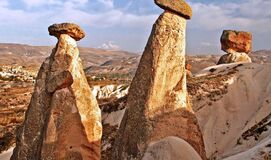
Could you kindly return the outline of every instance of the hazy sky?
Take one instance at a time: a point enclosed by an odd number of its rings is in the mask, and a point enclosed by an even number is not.
[[[90,47],[111,48],[139,52],[143,50],[151,30],[152,25],[157,18],[163,11],[154,4],[153,0],[0,0],[0,42],[13,43],[21,43],[35,45],[55,45],[56,39],[48,35],[47,28],[50,24],[64,22],[73,22],[78,24],[87,32],[87,37],[80,41],[80,46]],[[187,53],[202,54],[206,53],[210,54],[220,53],[220,44],[219,39],[223,29],[233,29],[249,31],[253,32],[254,44],[254,50],[265,49],[271,49],[271,0],[189,0],[188,3],[193,7],[193,18],[188,22],[187,29]]]

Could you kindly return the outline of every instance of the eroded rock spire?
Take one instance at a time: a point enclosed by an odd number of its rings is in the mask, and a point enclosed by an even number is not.
[[[81,28],[74,24],[65,23],[61,24],[55,24],[49,27],[49,34],[58,37],[58,42],[51,55],[45,61],[42,65],[38,74],[34,91],[30,104],[26,113],[25,120],[22,126],[19,130],[17,137],[16,147],[12,156],[11,160],[38,160],[81,159],[87,159],[96,160],[100,159],[100,144],[102,134],[101,117],[101,113],[96,100],[91,91],[88,85],[79,56],[79,51],[75,40],[81,40],[85,35]]]
[[[126,159],[141,159],[149,145],[164,138],[171,136],[175,136],[186,141],[198,152],[202,159],[206,159],[203,140],[195,115],[189,104],[186,85],[185,56],[186,19],[190,19],[192,14],[190,6],[184,0],[156,0],[155,3],[162,7],[165,11],[154,24],[153,28],[135,76],[130,87],[127,104],[127,109],[121,124],[118,136],[115,143],[113,154],[113,159],[123,160]]]

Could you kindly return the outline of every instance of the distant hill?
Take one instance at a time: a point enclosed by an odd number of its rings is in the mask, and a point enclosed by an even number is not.
[[[123,51],[106,50],[100,49],[79,47],[81,57],[87,74],[130,74],[128,75],[134,74],[141,57],[139,54]],[[45,58],[49,56],[53,48],[52,46],[34,46],[19,44],[8,44],[0,43],[0,65],[9,65],[30,66],[38,69],[41,64]],[[195,73],[209,66],[212,66],[216,64],[222,54],[217,55],[187,55],[186,57],[187,63],[192,64],[192,72]],[[271,63],[271,50],[260,50],[254,52],[250,54],[253,62],[261,64],[267,63]]]
[[[53,47],[51,46],[34,46],[19,44],[10,44],[0,43],[0,65],[13,65],[28,66],[39,67],[46,57],[47,57],[51,54]],[[132,53],[124,51],[105,50],[101,49],[87,48],[79,47],[80,53],[83,63],[85,67],[102,65],[108,61],[120,61],[126,58],[134,57],[138,57],[139,55]]]

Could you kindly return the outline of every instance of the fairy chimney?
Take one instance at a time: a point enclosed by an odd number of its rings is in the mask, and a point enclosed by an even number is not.
[[[166,137],[171,136],[175,136],[186,141],[201,155],[202,159],[206,159],[203,139],[198,124],[196,117],[189,104],[186,82],[185,55],[186,19],[190,19],[192,15],[192,11],[189,5],[183,0],[155,0],[156,4],[165,10],[160,16],[155,23],[141,59],[135,76],[130,87],[127,103],[127,109],[123,119],[113,149],[113,159],[123,160],[126,159],[141,159],[149,145]]]
[[[102,134],[101,117],[101,113],[96,100],[92,93],[85,76],[79,55],[79,51],[77,47],[76,41],[82,39],[85,35],[82,29],[78,25],[67,23],[55,24],[49,27],[49,33],[58,38],[58,42],[51,55],[43,63],[38,74],[33,95],[25,117],[25,121],[18,131],[16,145],[11,160],[26,160],[35,159],[44,160],[75,159],[79,160],[82,159],[100,160],[100,144]]]

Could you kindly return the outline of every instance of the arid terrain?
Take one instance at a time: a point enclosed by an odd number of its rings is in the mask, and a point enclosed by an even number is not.
[[[15,133],[16,127],[22,123],[24,119],[24,114],[30,101],[34,86],[36,75],[41,63],[51,53],[52,47],[42,47],[14,44],[0,44],[0,120],[0,152],[5,151],[15,144]],[[92,88],[93,92],[96,96],[103,113],[103,122],[104,128],[103,157],[111,146],[107,143],[112,143],[116,129],[114,126],[120,124],[119,114],[123,114],[124,105],[126,102],[126,96],[128,92],[130,82],[134,75],[140,59],[140,55],[123,51],[119,51],[85,48],[80,48],[80,55],[83,61],[85,71],[89,84]],[[238,71],[233,72],[222,73],[229,76],[216,77],[208,76],[188,78],[188,91],[191,97],[191,100],[197,104],[194,109],[199,117],[204,117],[207,111],[206,107],[214,107],[216,103],[220,99],[217,95],[227,94],[227,87],[223,84]],[[220,55],[186,55],[187,63],[193,66],[191,70],[194,75],[203,69],[207,67],[216,65]],[[222,135],[226,134],[229,138],[233,134],[242,134],[241,138],[245,138],[239,142],[242,143],[249,137],[253,136],[260,137],[263,129],[270,128],[270,119],[267,115],[267,122],[261,122],[258,127],[250,124],[253,128],[245,132],[237,133],[236,129],[231,130],[227,129],[221,129]],[[251,52],[252,61],[258,64],[266,64],[271,63],[271,51],[266,50]],[[203,132],[205,138],[215,143],[219,143],[216,147],[220,149],[218,152],[222,152],[221,150],[227,150],[232,152],[228,147],[233,147],[234,145],[226,145],[206,135],[209,131]],[[225,157],[230,155],[226,153],[216,153],[215,148],[209,148],[208,153],[210,157]],[[263,157],[270,157],[271,153],[262,151]],[[203,126],[206,121],[211,121],[204,119],[200,119],[200,125]],[[220,126],[225,121],[217,122]],[[217,73],[216,69],[210,70]],[[209,84],[209,88],[205,86],[205,84]],[[243,149],[238,148],[236,152]],[[214,87],[223,87],[218,89]],[[205,99],[211,99],[206,102]],[[231,125],[231,122],[226,121]]]
[[[22,0],[16,1],[0,0],[0,19],[4,22],[0,27],[0,160],[271,160],[271,46],[270,13],[271,1],[265,0],[219,1],[201,0],[155,0],[151,1],[137,0],[122,1],[118,0]]]

